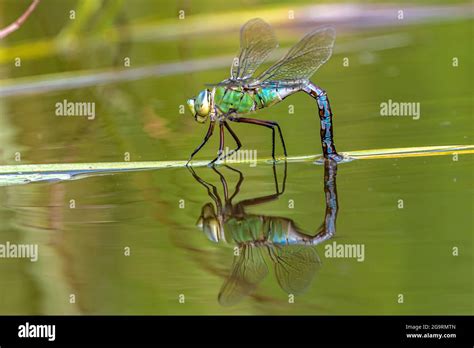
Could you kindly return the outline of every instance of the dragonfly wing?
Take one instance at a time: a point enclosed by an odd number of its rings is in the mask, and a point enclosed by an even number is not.
[[[238,57],[234,61],[231,68],[231,80],[240,79],[245,79],[250,78],[258,67],[278,45],[275,35],[271,26],[260,18],[256,18],[251,20],[250,20],[242,26],[240,34],[240,51]]]
[[[321,27],[306,35],[303,39],[290,49],[288,53],[280,60],[262,74],[257,79],[258,83],[263,83],[271,81],[288,81],[307,80],[329,59],[332,53],[335,39],[335,30],[330,27]]]
[[[289,294],[301,294],[309,287],[320,265],[320,261],[314,247],[301,245],[287,245],[285,246],[275,246],[269,249],[271,257],[274,263],[275,273],[276,277],[281,288]]]
[[[243,245],[240,250],[239,256],[235,256],[232,268],[231,274],[226,280],[221,288],[218,298],[220,304],[226,306],[230,306],[235,304],[254,291],[258,284],[264,279],[268,272],[267,266],[263,258],[260,248],[248,245]]]

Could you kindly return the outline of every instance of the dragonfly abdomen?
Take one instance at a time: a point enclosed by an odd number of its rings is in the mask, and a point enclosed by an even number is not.
[[[292,86],[274,87],[269,87],[259,88],[255,90],[255,97],[258,108],[262,108],[271,106],[281,101],[287,97],[297,92],[301,89],[299,85]]]
[[[270,106],[275,104],[281,101],[282,99],[277,89],[273,88],[260,88],[262,89],[257,89],[255,93],[255,99],[258,106],[258,108],[262,108]]]
[[[284,218],[280,217],[273,217],[268,219],[268,228],[267,237],[268,241],[275,245],[315,245],[321,242],[320,238],[306,234],[297,227],[291,219]]]
[[[261,244],[286,245],[304,245],[319,244],[320,239],[301,232],[291,219],[280,217],[269,217],[249,214],[242,218],[232,218],[226,221],[224,229],[226,235],[225,240],[240,244],[250,244],[257,245]]]
[[[294,226],[291,220],[286,218],[278,217],[274,217],[269,219],[268,238],[269,242],[278,245],[298,244],[302,239],[297,240],[293,235]]]

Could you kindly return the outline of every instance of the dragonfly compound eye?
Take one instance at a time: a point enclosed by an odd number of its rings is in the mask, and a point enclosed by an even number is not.
[[[208,91],[206,90],[202,90],[198,95],[195,100],[194,104],[194,108],[198,116],[207,117],[210,111],[210,101],[209,99],[210,95]]]
[[[210,241],[218,243],[220,239],[220,227],[219,222],[218,220],[214,218],[209,218],[211,219],[206,219],[203,223],[203,231],[204,233]]]

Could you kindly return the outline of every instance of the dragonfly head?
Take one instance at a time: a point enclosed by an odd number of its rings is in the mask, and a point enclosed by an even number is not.
[[[208,117],[211,110],[211,94],[209,90],[205,89],[199,93],[196,97],[187,100],[187,104],[189,109],[195,118],[196,121],[200,123],[205,123]]]
[[[223,239],[221,231],[222,231],[221,223],[216,214],[214,210],[214,206],[210,203],[206,203],[202,208],[201,215],[198,220],[196,226],[202,230],[208,239],[216,243]]]

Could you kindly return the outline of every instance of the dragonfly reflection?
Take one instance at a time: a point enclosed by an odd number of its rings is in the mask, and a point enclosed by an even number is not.
[[[297,295],[303,293],[310,285],[321,263],[314,246],[332,237],[335,233],[336,220],[338,208],[336,185],[336,178],[337,166],[336,162],[326,160],[324,168],[324,186],[326,205],[324,221],[314,234],[303,231],[291,218],[246,213],[246,207],[255,206],[278,199],[285,191],[287,172],[287,165],[285,161],[283,183],[280,191],[275,165],[273,165],[273,175],[275,183],[275,193],[232,203],[239,192],[244,179],[242,172],[227,165],[223,168],[240,176],[231,196],[225,175],[213,166],[212,170],[219,176],[223,189],[224,202],[220,197],[217,187],[199,177],[193,169],[189,169],[194,178],[205,187],[215,206],[209,202],[203,206],[197,225],[211,241],[235,245],[233,262],[231,271],[219,292],[218,301],[223,305],[233,305],[252,293],[268,273],[268,269],[264,254],[268,254],[268,259],[273,265],[275,274],[280,287],[289,294]]]

